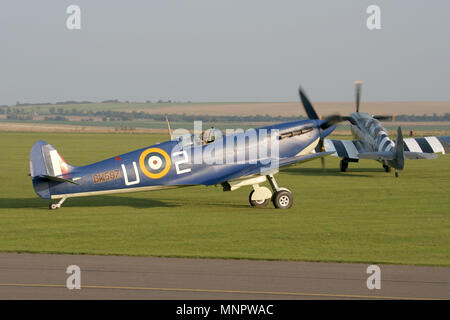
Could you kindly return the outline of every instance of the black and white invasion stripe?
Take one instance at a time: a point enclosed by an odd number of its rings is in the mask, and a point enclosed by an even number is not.
[[[383,127],[378,127],[382,129],[380,130],[378,130],[375,140],[378,147],[378,151],[382,152],[387,151],[391,151],[394,147],[395,146],[394,142],[390,139],[388,135],[382,128]]]
[[[359,159],[358,155],[361,151],[361,147],[359,146],[359,142],[355,140],[333,140],[325,139],[324,143],[325,151],[330,152],[336,152],[339,157],[349,159]]]
[[[415,152],[432,153],[441,153],[446,154],[444,153],[450,152],[450,136],[446,136],[438,137],[430,136],[432,137],[412,138],[404,138],[405,146],[405,151]]]

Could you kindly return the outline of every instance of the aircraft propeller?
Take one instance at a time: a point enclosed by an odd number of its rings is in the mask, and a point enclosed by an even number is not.
[[[356,106],[356,112],[359,112],[360,106],[361,91],[362,85],[362,81],[357,81],[355,82]],[[373,118],[378,120],[383,121],[387,120],[391,121],[393,120],[393,116],[391,115],[372,115]],[[351,123],[350,117],[345,117],[344,116],[345,120],[349,120]]]
[[[356,81],[355,84],[356,102],[356,112],[359,112],[360,102],[361,90],[361,86],[362,82],[360,81]]]
[[[299,95],[302,103],[309,119],[316,120],[320,119],[310,101],[306,95],[303,91],[301,85],[299,88]],[[325,130],[334,125],[345,120],[343,117],[338,114],[333,114],[323,118],[324,122],[320,125],[321,130]],[[319,148],[321,152],[325,151],[323,138],[321,137],[318,144]],[[322,169],[325,170],[325,159],[322,157],[321,159]]]

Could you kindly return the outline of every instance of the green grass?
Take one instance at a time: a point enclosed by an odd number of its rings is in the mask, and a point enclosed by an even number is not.
[[[74,165],[82,165],[165,140],[166,135],[132,134],[104,134],[0,133],[0,182],[0,252],[29,252],[227,258],[299,260],[432,265],[450,266],[450,158],[447,154],[435,160],[409,161],[398,179],[384,172],[377,162],[367,160],[357,164],[350,163],[349,173],[338,173],[338,160],[330,156],[326,161],[328,169],[326,173],[322,172],[319,160],[284,170],[277,178],[279,185],[293,190],[295,205],[289,210],[275,210],[271,204],[265,209],[251,208],[248,203],[249,186],[229,193],[218,187],[194,187],[170,190],[95,197],[68,199],[61,210],[53,211],[47,209],[48,201],[40,199],[34,194],[28,174],[29,153],[34,140],[43,139],[53,144],[68,162]]]

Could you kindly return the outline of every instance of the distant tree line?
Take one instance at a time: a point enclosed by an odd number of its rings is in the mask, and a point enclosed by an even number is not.
[[[438,115],[434,112],[433,115],[429,115],[425,114],[421,115],[403,115],[405,114],[395,116],[397,122],[398,121],[416,122],[425,121],[450,121],[450,113],[446,113],[443,115]]]
[[[97,117],[102,119],[102,121],[125,121],[142,120],[165,121],[166,114],[152,114],[141,111],[137,111],[127,112],[123,111],[101,110],[96,111],[83,109],[58,107],[57,105],[49,107],[47,111],[41,111],[38,105],[36,109],[20,108],[5,106],[0,107],[0,114],[7,114],[7,119],[16,120],[32,120],[34,115],[42,115],[47,116],[44,120],[69,121],[68,116],[92,117]],[[295,119],[301,120],[306,118],[303,116],[282,116],[260,115],[249,115],[245,116],[231,115],[199,115],[177,114],[167,114],[169,120],[173,122],[191,122],[195,120],[201,120],[205,122],[286,122]],[[434,114],[430,115],[425,114],[421,115],[395,115],[396,121],[414,122],[435,121],[450,121],[450,112],[443,115]],[[50,116],[61,116],[59,117],[48,117]],[[116,100],[109,100],[110,103]]]
[[[13,113],[11,114],[7,114],[6,119],[9,120],[31,120],[33,119],[32,115],[28,114],[17,114]]]
[[[15,106],[19,107],[28,106],[33,106],[54,105],[58,105],[79,104],[94,104],[99,102],[85,101],[68,100],[66,101],[58,101],[54,103],[54,104],[50,102],[34,103],[20,103],[20,101],[16,102]],[[109,100],[104,100],[99,103],[130,103],[128,100],[122,101],[118,99],[107,99]],[[159,99],[156,103],[177,103],[176,101]],[[136,102],[139,103],[152,103],[151,99],[144,102]],[[180,102],[183,103],[192,103],[189,101],[185,102]],[[7,105],[3,105],[0,107],[8,107]]]

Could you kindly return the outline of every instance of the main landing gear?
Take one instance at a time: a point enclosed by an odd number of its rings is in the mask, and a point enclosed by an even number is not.
[[[252,200],[252,196],[254,195],[255,191],[256,190],[252,190],[249,196],[249,201],[252,207],[263,207],[267,206],[270,200],[270,198],[269,198],[262,200]]]
[[[391,167],[387,165],[383,164],[383,167],[384,171],[388,173],[391,172]]]
[[[348,161],[347,161],[343,159],[340,162],[340,172],[346,172],[346,171],[348,167]]]
[[[67,198],[68,197],[64,197],[57,203],[52,203],[49,205],[49,209],[52,210],[54,210],[59,209]]]
[[[272,199],[272,201],[275,207],[279,209],[287,209],[291,207],[293,203],[293,196],[290,190],[286,189],[282,189],[274,193],[274,195]]]
[[[267,188],[263,187],[259,187],[259,185],[253,185],[254,189],[249,196],[249,200],[250,204],[254,207],[266,207],[271,199],[276,209],[286,209],[290,208],[293,204],[293,196],[291,191],[285,188],[280,188],[277,183],[273,175],[268,175],[266,176],[273,191],[273,195]],[[261,193],[264,192],[264,195]]]

